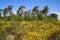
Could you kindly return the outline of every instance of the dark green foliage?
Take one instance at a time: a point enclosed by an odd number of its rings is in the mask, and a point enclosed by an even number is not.
[[[25,16],[24,20],[25,19],[27,21],[31,21],[32,20],[30,16]]]
[[[43,8],[44,9],[40,11],[41,13],[42,14],[46,16],[47,16],[48,10],[49,10],[48,6],[46,6]]]
[[[38,19],[40,20],[44,19],[43,18],[42,14],[38,14]]]
[[[17,19],[17,21],[23,21],[24,19],[24,17],[23,16],[19,16],[15,19]]]
[[[50,19],[50,20],[54,18],[55,19],[57,19],[57,14],[52,13],[51,16],[50,14],[48,18],[47,15],[49,9],[48,6],[46,6],[41,10],[39,10],[39,6],[36,6],[31,10],[26,11],[22,10],[26,7],[24,6],[20,6],[17,11],[17,15],[13,14],[12,10],[13,6],[11,5],[7,7],[2,10],[1,8],[0,11],[0,19],[8,21],[20,21],[27,20],[25,21],[37,20],[41,20],[45,19],[43,20],[51,18]],[[3,17],[1,17],[2,15],[1,16],[2,13],[3,11]],[[6,15],[9,14],[9,16]]]
[[[50,15],[52,18],[57,18],[57,14],[53,13]]]
[[[38,13],[39,9],[39,6],[35,6],[32,11],[35,11],[33,12]]]
[[[5,17],[8,12],[8,8],[5,8],[3,11],[4,17]]]
[[[2,11],[4,10],[0,9],[0,18],[2,14]]]
[[[24,6],[20,6],[17,11],[17,15],[20,16],[22,16],[23,12],[23,9],[26,7]]]

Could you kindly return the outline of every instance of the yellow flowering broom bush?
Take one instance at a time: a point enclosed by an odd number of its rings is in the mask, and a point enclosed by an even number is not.
[[[11,32],[14,36],[16,36],[17,38],[16,38],[18,40],[18,39],[21,39],[21,40],[48,40],[48,37],[51,36],[53,33],[56,32],[60,30],[60,26],[59,26],[60,24],[57,24],[57,23],[60,23],[60,22],[53,22],[52,24],[51,22],[43,22],[43,21],[21,21],[22,22],[6,21],[6,22],[5,21],[2,21],[0,22],[0,27],[2,28],[0,29],[1,31],[5,32],[5,35],[7,35],[7,33]],[[21,37],[22,34],[23,36]],[[22,25],[21,27],[20,25]],[[8,30],[10,31],[8,32]],[[10,28],[11,28],[11,29]],[[18,37],[19,37],[19,38]]]

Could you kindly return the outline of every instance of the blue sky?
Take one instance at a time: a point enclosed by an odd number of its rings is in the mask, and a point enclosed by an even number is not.
[[[35,6],[38,5],[40,6],[40,9],[44,9],[42,8],[47,5],[48,7],[49,5],[49,13],[50,13],[54,12],[58,14],[58,18],[60,19],[60,13],[59,15],[60,11],[60,0],[0,0],[0,9],[3,9],[9,5],[13,5],[13,10],[14,12],[17,11],[19,6],[24,5],[26,8],[26,10],[31,9]]]

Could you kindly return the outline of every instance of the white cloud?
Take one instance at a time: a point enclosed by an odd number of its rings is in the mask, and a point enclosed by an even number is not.
[[[14,11],[13,12],[16,16],[16,11]]]

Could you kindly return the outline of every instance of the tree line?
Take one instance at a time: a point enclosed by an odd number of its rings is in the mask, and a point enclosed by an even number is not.
[[[0,19],[4,18],[9,20],[14,19],[18,18],[16,19],[19,20],[41,20],[45,18],[56,18],[57,20],[57,14],[54,13],[47,15],[48,14],[48,10],[49,10],[48,6],[46,6],[41,10],[39,10],[39,6],[34,6],[33,9],[32,9],[25,11],[23,10],[27,7],[23,6],[20,6],[16,12],[17,15],[14,14],[12,10],[13,6],[11,5],[9,5],[9,6],[3,9],[0,9]],[[3,17],[2,15],[3,13]],[[9,17],[8,15],[9,13]]]

